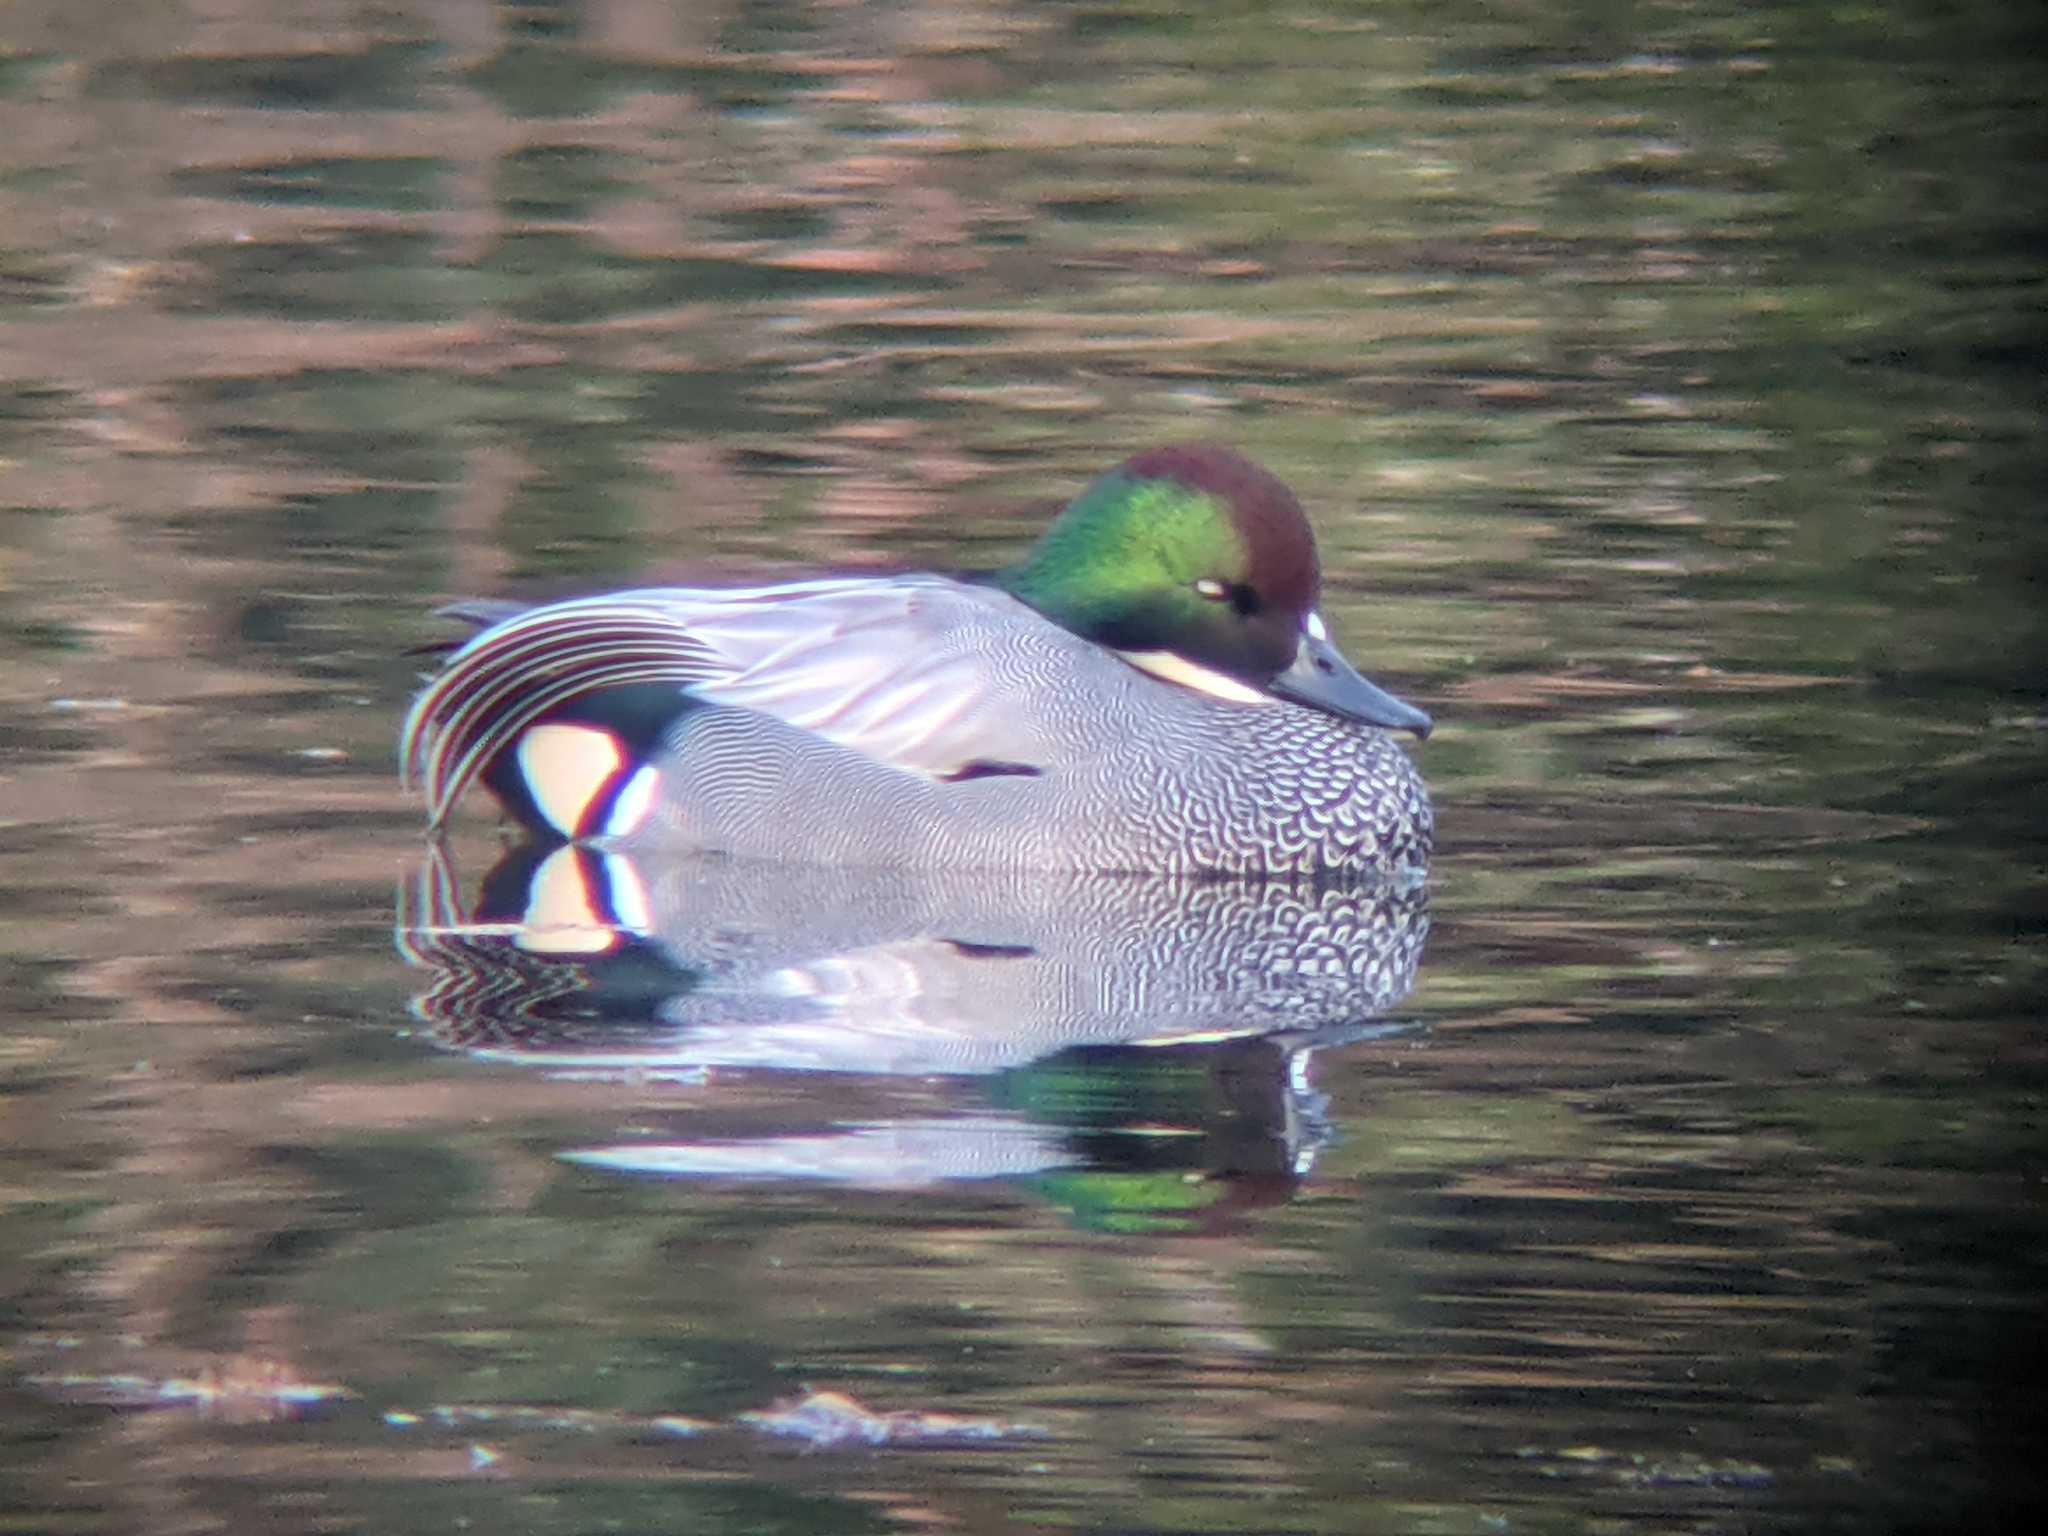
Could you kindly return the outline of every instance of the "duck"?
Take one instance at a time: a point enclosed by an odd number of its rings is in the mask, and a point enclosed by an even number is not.
[[[1315,537],[1299,500],[1277,476],[1233,448],[1199,441],[1144,449],[1088,483],[1017,563],[980,578],[914,574],[829,577],[747,587],[646,587],[520,608],[464,603],[442,611],[477,627],[418,692],[400,733],[401,775],[422,788],[435,834],[479,781],[525,833],[544,841],[850,868],[1128,873],[1180,876],[1391,876],[1426,871],[1435,829],[1423,777],[1392,732],[1428,738],[1431,716],[1366,679],[1336,648],[1320,610],[1321,572]]]

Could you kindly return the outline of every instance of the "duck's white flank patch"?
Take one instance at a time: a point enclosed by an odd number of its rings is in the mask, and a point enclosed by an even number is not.
[[[1326,626],[1319,613],[1311,611],[1304,620],[1304,632],[1313,640],[1320,642],[1327,641],[1328,635]]]
[[[584,816],[622,766],[625,754],[610,731],[582,724],[550,723],[530,728],[520,739],[518,758],[524,782],[543,816],[563,837],[574,838],[580,835]]]
[[[626,837],[638,828],[654,804],[659,783],[659,772],[652,764],[643,764],[631,777],[618,795],[604,827],[604,836],[616,838]]]
[[[1272,704],[1278,702],[1271,696],[1221,672],[1169,651],[1118,651],[1119,655],[1129,663],[1161,679],[1228,701],[1250,704]]]
[[[604,953],[617,943],[617,933],[601,911],[585,877],[586,863],[574,847],[557,848],[537,869],[529,885],[528,900],[516,941],[521,949],[544,955],[582,955]]]

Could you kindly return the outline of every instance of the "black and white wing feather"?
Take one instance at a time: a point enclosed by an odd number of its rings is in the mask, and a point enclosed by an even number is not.
[[[643,589],[552,604],[520,612],[482,631],[455,652],[416,700],[402,730],[401,759],[405,779],[422,784],[437,826],[487,762],[553,709],[599,690],[629,684],[670,683],[705,702],[760,712],[909,773],[944,781],[989,763],[1028,768],[1046,756],[1045,732],[1017,684],[1084,647],[1003,593],[934,576],[816,581],[749,589]]]

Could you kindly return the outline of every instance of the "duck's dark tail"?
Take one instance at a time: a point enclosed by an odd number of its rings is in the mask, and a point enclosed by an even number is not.
[[[477,775],[513,818],[534,835],[571,841],[628,833],[645,818],[659,782],[654,759],[677,719],[701,705],[693,697],[668,682],[603,686],[547,711],[522,728],[515,737],[484,760]]]
[[[433,826],[440,827],[469,783],[480,778],[522,827],[545,840],[576,840],[624,833],[648,813],[658,781],[652,762],[674,722],[700,704],[686,689],[701,673],[701,651],[682,629],[650,605],[624,601],[594,600],[535,609],[487,601],[454,605],[442,612],[480,627],[480,632],[457,647],[415,701],[400,738],[402,775],[424,786]]]

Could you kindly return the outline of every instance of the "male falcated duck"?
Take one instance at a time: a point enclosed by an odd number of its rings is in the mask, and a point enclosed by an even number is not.
[[[1296,497],[1268,471],[1224,447],[1184,444],[1143,451],[1096,480],[1065,509],[1024,560],[983,581],[916,575],[814,580],[739,589],[648,588],[521,610],[470,609],[487,626],[455,651],[412,706],[400,744],[406,774],[421,780],[437,827],[472,780],[482,778],[515,817],[540,834],[600,843],[850,866],[1128,871],[1178,874],[1397,873],[1427,864],[1433,815],[1418,772],[1387,730],[1429,734],[1430,717],[1362,678],[1331,645],[1316,606],[1321,578],[1314,539]]]

